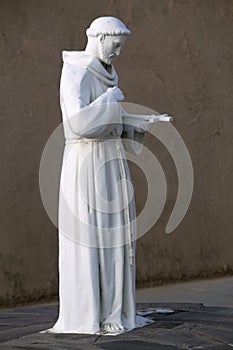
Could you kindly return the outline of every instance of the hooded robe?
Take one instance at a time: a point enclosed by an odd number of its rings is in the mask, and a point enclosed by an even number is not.
[[[60,101],[62,113],[65,142],[60,182],[58,223],[59,235],[59,316],[54,326],[45,332],[68,333],[86,333],[93,334],[100,331],[102,324],[118,324],[129,330],[137,327],[139,318],[136,314],[135,291],[135,261],[136,217],[134,200],[131,179],[125,153],[125,147],[131,152],[139,153],[137,145],[133,148],[132,144],[126,142],[124,147],[122,136],[127,136],[127,131],[122,123],[122,106],[107,89],[118,85],[118,76],[112,64],[110,71],[106,70],[98,59],[80,51],[63,51],[63,66],[60,85]],[[134,138],[136,134],[139,141],[143,142],[143,136],[133,132],[131,127],[128,137]]]

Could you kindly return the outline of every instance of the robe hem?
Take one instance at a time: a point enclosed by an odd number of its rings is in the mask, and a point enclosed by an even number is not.
[[[113,332],[109,332],[101,331],[100,329],[97,331],[90,332],[86,331],[67,331],[54,328],[53,327],[39,332],[40,333],[54,333],[73,334],[88,334],[92,335],[109,336],[115,336],[121,334],[123,334],[129,332],[138,328],[142,328],[143,327],[151,324],[156,322],[154,320],[139,316],[136,316],[136,322],[137,320],[135,327],[129,328],[125,328],[124,330]]]

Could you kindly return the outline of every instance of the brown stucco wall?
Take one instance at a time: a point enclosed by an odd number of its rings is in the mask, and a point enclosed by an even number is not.
[[[175,166],[166,149],[158,142],[147,134],[145,143],[156,155],[164,169],[168,185],[168,194],[165,210],[153,229],[137,241],[137,285],[155,284],[164,281],[222,274],[233,271],[232,236],[233,219],[232,210],[233,175],[232,154],[232,121],[233,25],[233,3],[229,0],[189,0],[117,0],[84,1],[70,0],[0,0],[0,99],[0,136],[1,188],[0,233],[1,237],[0,254],[0,305],[52,297],[57,294],[57,231],[49,220],[41,202],[38,183],[38,172],[41,154],[48,138],[61,120],[58,96],[61,65],[61,50],[66,49],[83,49],[86,42],[85,29],[96,16],[113,15],[123,20],[132,31],[132,35],[115,63],[120,79],[120,87],[124,91],[126,101],[141,104],[162,112],[167,112],[175,117],[174,125],[182,136],[190,152],[194,169],[195,183],[192,201],[185,218],[172,235],[165,235],[165,227],[175,201],[177,192],[177,178]],[[146,183],[141,171],[130,163],[134,183],[138,211],[142,210],[142,204],[145,200]]]

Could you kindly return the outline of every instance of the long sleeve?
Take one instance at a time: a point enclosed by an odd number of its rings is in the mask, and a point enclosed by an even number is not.
[[[124,118],[122,118],[123,122],[123,127],[122,140],[125,150],[130,153],[135,155],[139,155],[142,151],[143,150],[145,133],[143,132],[137,132],[134,125],[125,124],[124,122]],[[122,114],[123,116],[128,114],[127,113],[121,106]]]
[[[63,117],[63,119],[65,134],[69,134],[67,128],[70,128],[75,135],[79,137],[99,137],[107,135],[116,123],[122,123],[121,112],[121,107],[112,94],[108,90],[96,98],[95,99],[93,83],[91,80],[91,75],[87,69],[76,69],[75,72],[72,68],[65,67],[62,72],[60,90],[60,100]]]

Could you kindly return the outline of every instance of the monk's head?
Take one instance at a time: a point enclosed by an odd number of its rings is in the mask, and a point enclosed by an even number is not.
[[[120,20],[114,17],[101,17],[94,20],[86,31],[88,37],[88,41],[87,46],[85,51],[90,54],[95,56],[101,61],[108,65],[112,64],[112,58],[119,55],[122,47],[126,40],[127,36],[129,36],[131,32]]]

